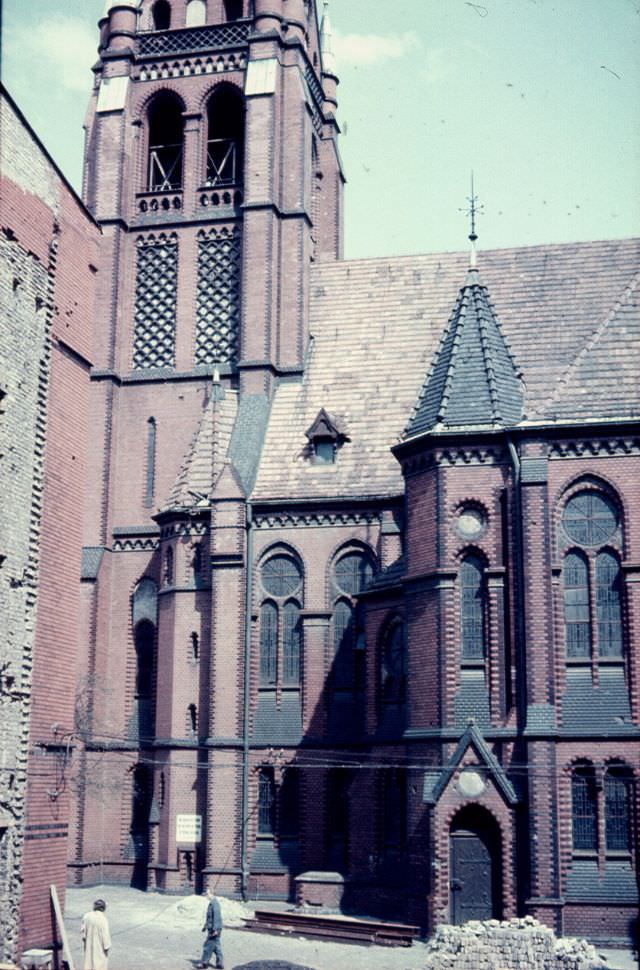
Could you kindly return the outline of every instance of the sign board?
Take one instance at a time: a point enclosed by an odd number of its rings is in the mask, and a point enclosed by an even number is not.
[[[200,843],[202,838],[202,816],[191,814],[178,814],[176,817],[176,841],[179,843]]]

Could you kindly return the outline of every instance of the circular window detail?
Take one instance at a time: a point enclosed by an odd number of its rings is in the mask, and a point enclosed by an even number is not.
[[[484,530],[486,523],[486,517],[480,510],[474,507],[465,506],[460,511],[457,518],[456,525],[457,530],[461,536],[468,539],[477,538]]]
[[[263,566],[261,572],[262,585],[266,592],[277,597],[283,597],[291,595],[300,587],[302,579],[301,571],[297,563],[290,557],[286,555],[276,555],[269,559]]]
[[[481,773],[472,769],[465,769],[460,775],[458,779],[458,789],[463,796],[468,797],[477,797],[483,793],[486,787],[486,783]]]
[[[342,557],[335,566],[335,583],[342,592],[351,596],[356,595],[368,584],[373,575],[373,568],[369,559],[361,553],[351,553]]]
[[[569,539],[583,546],[596,546],[608,540],[615,533],[618,523],[617,511],[613,503],[603,494],[592,491],[586,491],[577,494],[568,501],[564,510],[562,520],[564,529]]]

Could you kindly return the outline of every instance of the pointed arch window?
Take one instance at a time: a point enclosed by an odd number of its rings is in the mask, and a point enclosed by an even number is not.
[[[619,550],[622,546],[620,515],[612,498],[591,489],[575,493],[567,502],[562,512],[562,527],[565,534],[578,548],[571,549],[565,555],[563,565],[563,584],[566,657],[568,661],[619,663],[624,660],[623,581]]]
[[[486,587],[484,575],[484,564],[478,556],[472,554],[465,556],[461,564],[459,578],[460,587],[461,631],[461,655],[462,661],[483,661],[485,657],[485,639]]]
[[[570,658],[588,658],[591,654],[591,632],[588,566],[586,558],[581,553],[571,552],[565,557],[564,566],[564,597],[566,654]]]
[[[588,765],[581,765],[574,768],[571,785],[572,799],[572,842],[574,850],[585,851],[597,851],[597,793],[594,768]]]
[[[263,590],[269,596],[263,600],[260,609],[260,687],[271,687],[298,688],[300,684],[303,643],[301,614],[302,602],[301,598],[303,579],[301,567],[291,555],[278,553],[269,557],[263,564],[260,571],[260,579]]]
[[[151,103],[148,114],[149,155],[148,160],[148,190],[156,192],[165,191],[176,191],[182,188],[183,131],[184,127],[181,105],[177,98],[167,92],[162,92]]]
[[[631,826],[632,784],[632,775],[624,765],[609,766],[605,774],[604,785],[605,843],[606,851],[617,852],[630,852],[632,844]]]
[[[400,622],[394,622],[388,630],[384,639],[382,660],[381,677],[382,698],[385,705],[393,705],[400,706],[404,705],[406,698],[406,667],[407,663],[406,650],[406,637],[404,624]]]
[[[332,685],[336,691],[351,691],[363,689],[364,684],[365,639],[360,607],[356,603],[356,596],[368,585],[374,574],[374,562],[372,557],[363,550],[349,550],[338,558],[334,565],[332,580],[334,595],[332,627],[333,659],[331,674]]]

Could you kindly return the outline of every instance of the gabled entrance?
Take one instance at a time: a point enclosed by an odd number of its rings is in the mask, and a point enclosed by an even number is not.
[[[462,811],[453,819],[450,832],[450,919],[453,924],[459,925],[471,920],[483,920],[501,917],[500,847],[499,832],[496,824],[488,813],[479,808],[469,808]]]

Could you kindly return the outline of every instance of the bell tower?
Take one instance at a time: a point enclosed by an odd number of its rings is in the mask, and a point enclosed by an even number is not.
[[[340,257],[342,178],[336,144],[336,79],[332,61],[327,14],[320,25],[314,3],[307,0],[140,0],[108,0],[100,25],[100,58],[95,68],[96,84],[87,123],[85,197],[111,244],[110,265],[105,267],[111,293],[112,320],[102,335],[102,366],[122,372],[170,367],[183,373],[215,366],[243,389],[269,393],[274,378],[301,371],[308,338],[308,271],[311,260]]]

